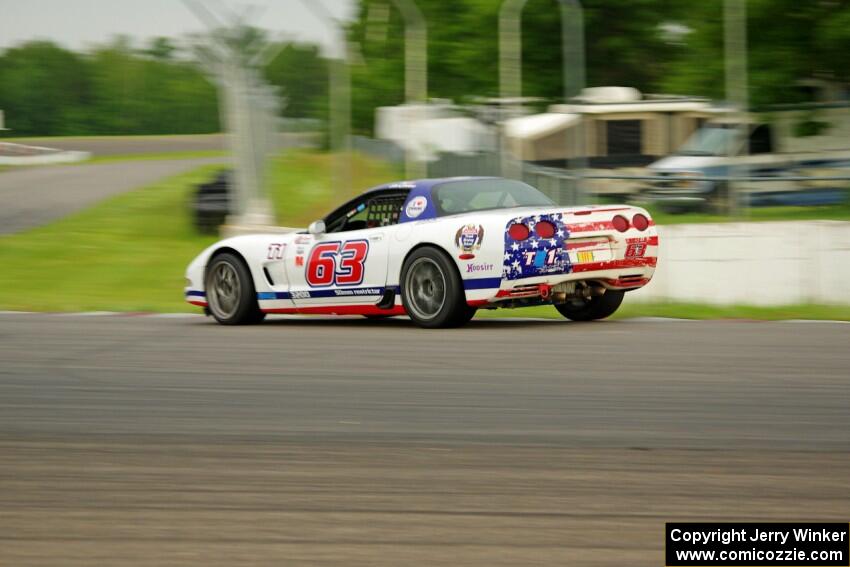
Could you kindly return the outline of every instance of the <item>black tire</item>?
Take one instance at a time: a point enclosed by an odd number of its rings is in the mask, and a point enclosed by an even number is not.
[[[205,287],[210,314],[220,323],[226,325],[242,325],[259,323],[265,318],[265,314],[259,308],[252,278],[247,266],[241,258],[231,253],[227,252],[215,255],[206,269],[205,278]]]
[[[619,307],[622,302],[625,291],[607,290],[603,295],[591,298],[581,303],[575,303],[571,301],[561,304],[556,304],[555,307],[564,317],[574,321],[589,321],[603,319],[613,314]]]
[[[425,328],[444,328],[461,326],[469,321],[476,311],[467,305],[461,278],[455,265],[447,255],[434,247],[426,246],[416,250],[408,256],[403,265],[401,276],[401,292],[402,302],[409,317],[419,326]]]
[[[478,309],[468,306],[464,300],[463,304],[458,310],[458,315],[454,322],[454,326],[462,326],[469,322],[473,318]]]

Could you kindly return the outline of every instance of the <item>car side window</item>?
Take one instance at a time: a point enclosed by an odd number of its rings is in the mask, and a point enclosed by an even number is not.
[[[375,228],[397,224],[404,204],[410,191],[393,190],[384,192],[373,193],[366,197],[348,203],[327,217],[326,221],[327,233],[344,232],[369,228]]]

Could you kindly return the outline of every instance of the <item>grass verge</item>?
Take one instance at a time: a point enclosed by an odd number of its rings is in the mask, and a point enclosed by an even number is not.
[[[678,214],[673,214],[662,211],[659,207],[650,205],[645,207],[651,214],[655,223],[661,225],[695,223],[707,223],[781,221],[822,220],[850,220],[850,192],[844,203],[836,205],[797,207],[790,206],[778,207],[757,207],[745,209],[743,214],[737,217],[716,214],[691,212]]]
[[[181,297],[185,265],[203,248],[215,241],[216,237],[201,236],[196,233],[189,216],[189,201],[193,185],[209,178],[219,166],[207,166],[110,199],[82,212],[42,227],[16,234],[0,237],[0,263],[5,267],[0,274],[0,305],[4,309],[48,311],[109,310],[134,311],[186,311]]]
[[[85,311],[93,310],[178,312],[196,309],[184,303],[182,293],[185,267],[194,256],[219,238],[199,235],[192,224],[190,205],[195,185],[209,180],[221,166],[209,165],[107,200],[89,209],[42,227],[0,238],[0,310]],[[352,193],[394,178],[398,174],[382,164],[355,156],[351,189],[335,192],[325,172],[329,170],[332,156],[297,151],[275,160],[270,175],[271,193],[282,224],[304,226],[327,212]]]
[[[335,155],[316,151],[303,150],[284,153],[270,161],[269,174],[270,197],[273,203],[278,221],[284,226],[306,227],[311,222],[323,217],[337,207],[369,188],[400,179],[403,175],[399,170],[385,163],[357,154],[351,155],[351,182],[343,187],[333,187],[332,173],[335,166]]]
[[[75,162],[76,165],[84,165],[135,161],[168,160],[184,160],[202,158],[210,158],[219,157],[223,158],[229,155],[226,151],[218,150],[201,150],[195,151],[158,152],[150,153],[124,154],[97,156],[85,161],[79,162]]]

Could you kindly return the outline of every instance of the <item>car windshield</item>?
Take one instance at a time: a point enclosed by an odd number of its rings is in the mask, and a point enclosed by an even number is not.
[[[432,192],[437,209],[440,215],[449,215],[484,210],[530,206],[551,206],[555,203],[535,188],[522,182],[512,180],[492,178],[488,179],[461,180],[447,182],[437,185]]]
[[[738,130],[734,127],[728,126],[716,126],[707,126],[698,130],[685,142],[677,153],[678,155],[693,156],[722,156],[729,155],[730,150],[736,142],[736,140],[739,136]]]

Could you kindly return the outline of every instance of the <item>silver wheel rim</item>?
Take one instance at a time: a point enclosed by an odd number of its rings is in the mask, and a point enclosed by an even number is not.
[[[241,285],[238,274],[233,266],[225,261],[214,265],[208,280],[207,292],[210,309],[222,318],[230,318],[237,312],[241,295]]]
[[[413,262],[407,272],[404,289],[409,308],[416,317],[427,320],[436,317],[445,303],[446,297],[446,278],[440,266],[430,258],[419,258]]]

